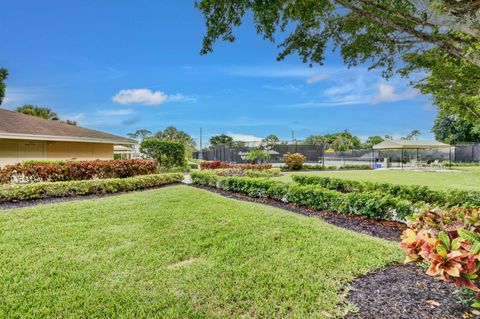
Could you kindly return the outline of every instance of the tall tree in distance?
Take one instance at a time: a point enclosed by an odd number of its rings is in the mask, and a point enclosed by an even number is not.
[[[5,81],[8,77],[9,74],[7,69],[3,68],[0,68],[0,105],[1,105],[5,96],[6,92],[6,86]]]
[[[421,134],[422,133],[418,130],[412,130],[407,136],[400,138],[403,140],[418,140],[418,139]]]
[[[40,107],[28,104],[18,107],[16,109],[17,112],[45,119],[52,120],[59,120],[58,114],[51,109],[47,107]]]
[[[271,134],[267,136],[262,140],[261,144],[266,147],[270,149],[274,147],[276,145],[280,143],[280,139],[275,135],[273,134]]]
[[[131,139],[138,140],[142,141],[148,137],[151,136],[152,132],[146,129],[140,129],[132,133],[128,133],[127,136],[131,138]]]
[[[232,147],[234,145],[234,141],[232,137],[225,134],[220,134],[222,135],[218,135],[210,137],[209,141],[211,147],[226,146]]]
[[[187,133],[172,126],[170,126],[161,131],[158,132],[153,136],[159,139],[164,141],[177,142],[183,144],[185,147],[185,155],[187,158],[191,158],[196,147],[196,143],[194,139]]]
[[[363,145],[363,148],[367,149],[371,149],[373,146],[378,144],[384,141],[384,138],[380,136],[376,135],[372,136],[369,136]]]

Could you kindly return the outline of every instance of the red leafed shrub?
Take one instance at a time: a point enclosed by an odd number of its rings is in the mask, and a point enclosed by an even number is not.
[[[230,167],[228,163],[220,161],[204,161],[200,163],[200,167],[202,170],[207,169],[219,169],[228,168]]]
[[[122,178],[156,173],[157,169],[157,165],[154,160],[132,159],[126,159],[124,160],[102,160],[82,161],[50,162],[28,162],[11,165],[0,168],[0,183],[20,183],[43,182],[63,181],[84,180],[110,178]]]
[[[480,213],[478,209],[455,208],[449,211],[428,211],[414,216],[409,224],[409,228],[404,231],[400,245],[406,252],[406,262],[425,262],[429,267],[427,273],[434,277],[438,277],[446,281],[455,283],[457,287],[467,288],[477,293],[476,301],[471,306],[480,308],[480,288],[478,287],[480,278]]]
[[[271,164],[232,164],[220,161],[203,161],[205,162],[201,162],[200,167],[202,170],[209,169],[219,169],[232,168],[244,170],[251,169],[261,170],[273,168]]]

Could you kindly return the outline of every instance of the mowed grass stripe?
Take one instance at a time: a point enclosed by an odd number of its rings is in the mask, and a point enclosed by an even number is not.
[[[167,318],[188,317],[192,318],[259,317],[300,317],[325,318],[344,312],[342,288],[355,277],[401,259],[401,253],[393,243],[338,228],[316,219],[297,215],[272,207],[237,201],[187,186],[175,186],[145,192],[128,194],[96,200],[44,205],[0,213],[0,257],[2,262],[0,276],[0,317],[17,318],[60,317],[68,318],[91,317]]]

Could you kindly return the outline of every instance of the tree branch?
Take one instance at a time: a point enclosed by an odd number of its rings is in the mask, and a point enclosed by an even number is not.
[[[439,39],[431,35],[402,24],[389,20],[372,12],[356,6],[343,0],[334,0],[355,12],[372,20],[380,24],[390,27],[399,31],[413,35],[418,38],[426,42],[434,44],[441,48],[447,52],[462,59],[466,60],[480,67],[480,57],[469,53],[441,39]]]

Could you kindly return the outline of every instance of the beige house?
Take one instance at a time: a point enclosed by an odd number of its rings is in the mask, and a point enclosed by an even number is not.
[[[98,131],[87,129],[57,121],[43,119],[0,108],[0,166],[30,160],[80,160],[103,159],[113,159],[114,145],[122,145],[129,146],[134,145],[138,142],[134,140]]]

